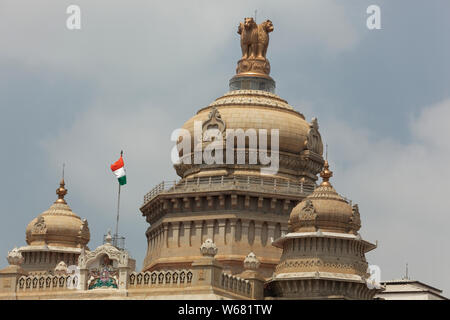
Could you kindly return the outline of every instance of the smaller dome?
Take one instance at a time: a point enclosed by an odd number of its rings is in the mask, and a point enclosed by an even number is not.
[[[356,204],[352,207],[348,201],[339,195],[329,182],[332,173],[329,169],[328,161],[325,159],[324,169],[320,174],[323,179],[321,185],[295,207],[293,209],[290,215],[289,224],[289,228],[290,232],[314,232],[318,230],[328,232],[349,233],[356,234],[361,227],[358,207]]]
[[[67,193],[67,189],[64,188],[65,184],[64,179],[60,181],[60,186],[56,191],[58,198],[51,206],[50,208],[31,221],[26,228],[26,240],[28,245],[47,245],[64,247],[85,248],[90,239],[90,233],[87,221],[86,219],[82,219],[74,213],[65,201],[64,197]]]

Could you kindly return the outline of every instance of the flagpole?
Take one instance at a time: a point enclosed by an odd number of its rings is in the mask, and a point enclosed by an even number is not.
[[[119,217],[120,201],[120,196],[121,186],[119,183],[118,195],[117,212],[116,224],[116,228],[115,232],[116,240],[117,242],[118,235],[118,231]]]
[[[119,221],[120,203],[120,198],[121,186],[119,182],[118,194],[117,211],[116,225],[115,236],[115,245],[119,245],[117,244],[118,238],[118,229]],[[120,155],[122,158],[123,154],[123,151],[121,151]]]

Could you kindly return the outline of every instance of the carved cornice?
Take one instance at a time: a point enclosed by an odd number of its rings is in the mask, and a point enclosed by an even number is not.
[[[234,212],[238,211],[245,212],[265,212],[265,214],[283,215],[287,218],[294,207],[299,202],[307,195],[305,194],[281,194],[266,192],[265,193],[254,190],[218,190],[214,191],[197,191],[163,194],[158,195],[140,209],[149,224],[154,224],[165,215],[171,213],[194,213],[199,214],[202,212],[208,213],[212,210],[218,213],[230,211]]]

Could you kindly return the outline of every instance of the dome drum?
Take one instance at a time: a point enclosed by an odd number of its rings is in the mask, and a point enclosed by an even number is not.
[[[268,78],[252,76],[247,76],[241,75],[239,76],[235,76],[229,81],[229,85],[230,91],[239,90],[257,90],[264,91],[272,93],[275,93],[276,86],[275,82],[272,78],[268,77]]]

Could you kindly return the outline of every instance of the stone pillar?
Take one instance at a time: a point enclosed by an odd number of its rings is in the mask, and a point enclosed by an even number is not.
[[[24,275],[28,273],[19,266],[15,265],[11,265],[1,270],[0,271],[0,300],[7,299],[16,299],[17,289],[17,283],[19,278]]]
[[[195,222],[194,220],[195,233],[195,237],[193,237],[192,241],[192,245],[195,246],[196,246],[202,243],[203,224],[203,220],[196,220]]]
[[[248,236],[249,230],[250,220],[242,219],[241,220],[241,227],[242,225],[241,234],[241,240],[244,245],[245,245],[249,244],[249,240]]]
[[[262,236],[262,229],[263,221],[258,220],[254,220],[255,231],[254,240],[254,244],[256,244],[256,243],[262,247],[262,240],[261,242]]]
[[[222,266],[214,257],[217,253],[218,249],[214,243],[211,239],[207,239],[202,245],[200,249],[202,256],[200,259],[196,260],[192,263],[193,275],[192,285],[200,285],[198,286],[210,285],[215,287],[219,286],[220,282],[220,277],[222,273]]]
[[[226,220],[224,219],[218,219],[218,223],[219,231],[214,240],[216,244],[220,246],[225,245],[225,236]]]
[[[213,239],[214,229],[214,220],[210,219],[206,221],[207,230],[207,234],[206,235],[207,239]]]
[[[171,238],[169,243],[169,247],[176,248],[178,247],[179,240],[180,224],[175,222],[171,224],[172,230],[172,238]]]
[[[272,222],[268,222],[268,237],[267,244],[268,246],[272,246],[272,241],[275,241],[275,227],[276,223]]]
[[[131,269],[127,266],[128,267],[121,267],[117,268],[119,269],[118,289],[122,290],[126,290],[128,287],[128,282],[130,270]]]
[[[89,273],[88,269],[80,269],[79,290],[87,290],[88,288]]]
[[[20,265],[24,262],[24,258],[17,248],[15,248],[8,253],[7,260],[10,265],[0,271],[0,299],[16,299],[17,295],[17,282],[20,277],[24,275],[28,275],[26,271],[22,269]]]
[[[251,288],[252,288],[250,296],[252,300],[253,299],[260,300],[264,298],[264,287],[265,279],[258,271],[260,263],[256,256],[253,252],[250,252],[244,260],[244,269],[245,269],[242,273],[238,275],[239,277],[249,281],[251,284]]]

